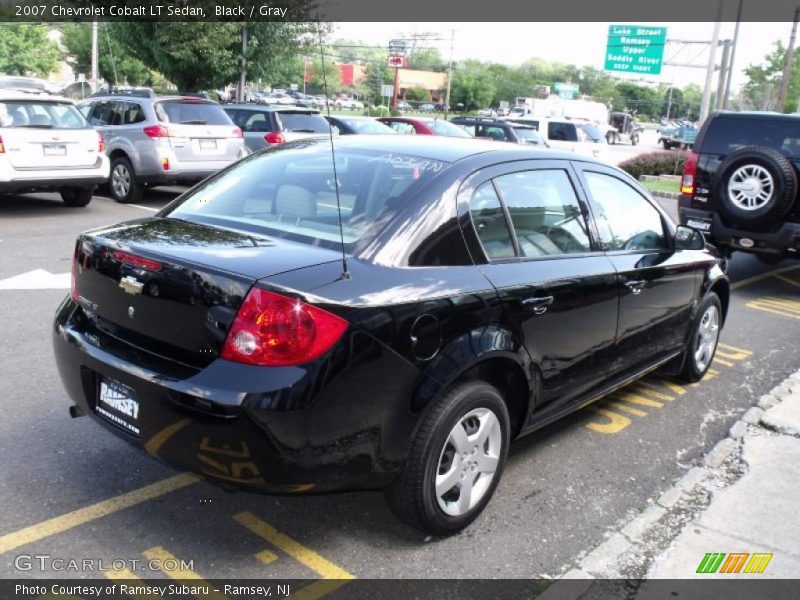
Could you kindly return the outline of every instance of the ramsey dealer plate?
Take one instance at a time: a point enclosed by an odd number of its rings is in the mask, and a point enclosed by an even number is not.
[[[128,432],[138,437],[140,433],[139,425],[139,404],[134,398],[133,390],[122,384],[111,379],[103,378],[100,381],[98,400],[96,407],[96,411],[99,415]]]
[[[686,225],[702,232],[709,232],[712,224],[710,220],[701,219],[697,218],[687,218]]]

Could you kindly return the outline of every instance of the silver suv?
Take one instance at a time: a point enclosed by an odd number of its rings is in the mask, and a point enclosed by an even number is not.
[[[249,153],[245,146],[241,129],[237,128],[218,103],[200,98],[187,96],[155,96],[150,90],[136,90],[131,92],[94,96],[78,106],[90,124],[102,134],[111,163],[110,191],[114,199],[120,202],[134,202],[139,200],[145,187],[172,184],[195,183],[229,165]]]

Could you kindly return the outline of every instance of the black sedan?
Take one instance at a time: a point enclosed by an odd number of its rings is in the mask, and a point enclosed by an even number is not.
[[[695,382],[709,369],[728,305],[729,284],[718,259],[695,230],[676,226],[633,179],[616,168],[571,154],[475,140],[452,140],[430,136],[354,136],[335,139],[335,167],[329,139],[303,140],[254,154],[194,188],[153,216],[83,233],[76,242],[71,292],[58,310],[54,326],[55,356],[75,416],[86,415],[155,457],[219,482],[268,493],[307,493],[385,487],[391,506],[403,521],[436,535],[459,531],[480,514],[498,485],[511,440],[532,432],[658,368]]]

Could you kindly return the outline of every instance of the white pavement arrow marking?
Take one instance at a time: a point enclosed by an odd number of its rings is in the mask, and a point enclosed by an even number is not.
[[[41,289],[70,289],[70,272],[55,274],[43,269],[36,269],[28,272],[4,279],[0,279],[0,290],[18,290]]]

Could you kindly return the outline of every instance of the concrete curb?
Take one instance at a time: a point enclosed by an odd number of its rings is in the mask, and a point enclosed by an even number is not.
[[[679,534],[685,523],[689,522],[697,511],[707,506],[715,493],[733,482],[724,467],[732,456],[741,456],[743,438],[748,429],[770,430],[770,423],[762,423],[762,418],[767,410],[778,405],[795,390],[800,389],[800,369],[758,400],[754,406],[748,409],[730,429],[727,437],[721,440],[703,457],[702,465],[693,467],[638,515],[612,533],[602,542],[566,571],[559,579],[615,579],[644,577],[648,565],[640,564],[644,571],[632,572],[636,567],[635,563],[644,563],[648,543],[658,539],[661,546],[666,546]],[[677,523],[681,526],[668,528],[674,531],[670,539],[664,540],[666,525]]]

